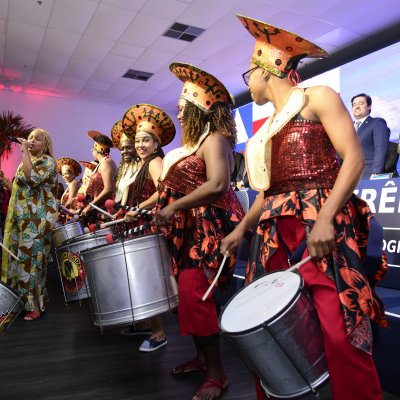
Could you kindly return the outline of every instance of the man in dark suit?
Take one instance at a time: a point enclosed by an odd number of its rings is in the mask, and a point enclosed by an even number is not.
[[[355,121],[355,127],[364,153],[365,161],[365,169],[362,179],[370,179],[371,175],[385,173],[385,163],[388,152],[390,131],[384,119],[380,118],[374,118],[370,116],[372,103],[371,97],[364,93],[362,93],[353,97],[351,101],[353,114]]]

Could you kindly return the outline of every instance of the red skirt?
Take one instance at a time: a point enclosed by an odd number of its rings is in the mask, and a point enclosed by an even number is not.
[[[179,330],[181,335],[207,336],[219,333],[217,307],[212,294],[215,289],[211,292],[205,301],[202,301],[202,298],[209,287],[209,284],[203,271],[198,268],[191,268],[180,271],[178,282],[178,291],[179,303],[178,307],[179,323]]]

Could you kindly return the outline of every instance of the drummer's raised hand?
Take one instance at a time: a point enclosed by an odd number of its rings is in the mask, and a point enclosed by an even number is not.
[[[335,234],[333,222],[331,221],[317,218],[317,219],[310,233],[307,238],[307,245],[309,254],[313,260],[320,260],[329,255],[335,246]]]
[[[152,223],[160,227],[162,227],[170,225],[171,220],[175,214],[175,210],[172,203],[159,211],[160,212],[156,213],[152,221]]]
[[[236,251],[242,241],[244,236],[243,235],[238,229],[235,229],[221,241],[220,252],[223,255],[229,256]]]
[[[124,211],[122,209],[118,210],[115,214],[114,212],[113,217],[114,220],[123,219],[125,215]]]
[[[89,213],[91,209],[91,207],[89,206],[87,206],[82,210],[81,215],[84,217],[86,217]]]
[[[128,222],[136,221],[138,218],[139,213],[136,211],[129,211],[125,214],[124,219],[125,220],[123,221]]]

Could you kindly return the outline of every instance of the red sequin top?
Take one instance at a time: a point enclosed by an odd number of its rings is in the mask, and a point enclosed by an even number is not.
[[[148,199],[157,191],[157,189],[152,179],[146,179],[144,181],[142,190],[139,199],[137,200],[137,204],[133,204],[134,196],[133,197],[133,192],[134,184],[131,184],[129,188],[129,192],[127,201],[127,205],[130,207],[135,207],[139,206],[139,204]]]
[[[326,132],[321,123],[303,119],[293,119],[276,135],[272,139],[271,176],[270,188],[266,192],[266,196],[294,191],[322,188],[332,188],[338,175],[339,167],[339,161],[335,150]]]
[[[68,187],[62,196],[60,202],[61,205],[66,206],[64,205],[68,202],[69,196],[69,189]]]
[[[190,155],[172,166],[167,175],[164,181],[160,182],[159,187],[160,192],[166,188],[170,188],[175,191],[187,195],[207,181],[205,162],[195,155]],[[212,203],[215,206],[238,215],[242,215],[243,212],[239,201],[231,187],[224,195],[222,198]]]
[[[101,173],[100,173],[96,171],[91,175],[89,183],[86,191],[86,195],[90,196],[93,198],[97,197],[102,191],[104,188],[104,184],[103,179]]]

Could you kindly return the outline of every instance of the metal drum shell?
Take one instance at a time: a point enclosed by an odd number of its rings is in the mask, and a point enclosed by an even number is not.
[[[60,267],[60,277],[61,275],[61,265],[60,261],[62,257],[62,254],[66,252],[79,253],[90,248],[106,244],[107,243],[106,238],[107,234],[112,234],[111,228],[106,228],[101,230],[91,233],[84,234],[76,237],[72,240],[60,247],[56,248],[56,253],[59,269]],[[66,302],[71,302],[81,300],[90,297],[90,291],[87,284],[87,276],[85,279],[85,283],[79,291],[75,292],[64,291],[65,295]],[[64,283],[62,279],[62,286]],[[82,263],[84,261],[81,259]]]
[[[56,248],[62,246],[66,242],[70,240],[83,234],[84,232],[84,228],[80,222],[74,221],[76,222],[71,222],[64,225],[58,227],[53,230],[52,235],[52,242]]]
[[[91,300],[94,322],[95,326],[104,327],[144,320],[169,311],[178,306],[177,284],[172,271],[170,255],[164,237],[159,234],[140,237],[121,242],[89,249],[81,253],[87,269],[88,283],[92,295]]]
[[[310,393],[327,380],[329,376],[325,361],[323,337],[317,314],[309,296],[304,289],[302,280],[297,292],[290,302],[283,307],[274,317],[250,329],[234,332],[226,332],[223,328],[224,311],[230,307],[234,307],[234,298],[241,292],[249,289],[249,285],[257,285],[261,277],[239,291],[226,305],[220,316],[220,326],[223,332],[230,340],[251,372],[256,374],[260,379],[261,384],[267,394],[275,398],[293,398]]]
[[[0,282],[0,333],[4,332],[13,321],[16,316],[24,309],[24,304],[19,298],[18,294],[6,284]]]

